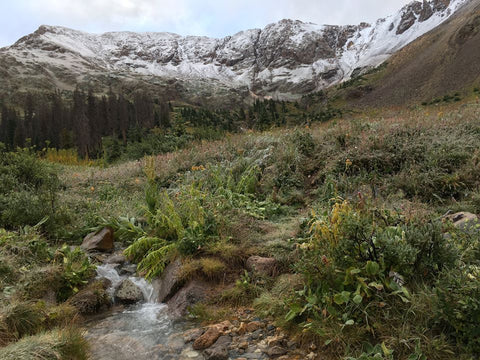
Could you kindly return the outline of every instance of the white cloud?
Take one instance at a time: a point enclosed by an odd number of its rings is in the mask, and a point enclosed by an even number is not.
[[[87,26],[107,27],[110,26],[133,26],[136,28],[146,24],[162,24],[181,23],[187,20],[189,16],[188,3],[186,0],[72,0],[68,1],[62,0],[23,0],[27,5],[28,9],[46,19],[54,19],[63,20],[72,23]]]
[[[219,37],[229,35],[248,28],[261,27],[284,18],[291,18],[318,23],[341,24],[356,24],[362,21],[374,22],[377,18],[389,15],[410,0],[235,0],[64,0],[0,0],[0,46],[5,45],[34,30],[41,24],[61,25],[87,31],[98,32],[122,30],[141,31],[168,31],[183,34],[205,35]]]

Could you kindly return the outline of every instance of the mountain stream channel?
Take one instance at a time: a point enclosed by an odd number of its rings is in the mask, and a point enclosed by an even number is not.
[[[169,317],[167,305],[160,303],[156,301],[156,294],[152,285],[143,278],[126,275],[120,275],[114,267],[108,264],[97,267],[97,278],[106,278],[112,283],[108,291],[113,300],[115,291],[125,279],[129,279],[140,288],[146,301],[128,306],[114,306],[110,311],[91,319],[87,324],[87,330],[86,337],[90,344],[92,360],[162,360],[185,359],[203,359],[202,355],[192,350],[191,346],[185,345],[180,335],[193,325],[183,320],[174,320]]]

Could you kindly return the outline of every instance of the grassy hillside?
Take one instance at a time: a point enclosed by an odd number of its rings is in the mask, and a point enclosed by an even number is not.
[[[36,259],[34,254],[10,251],[13,242],[31,247],[28,236],[35,236],[51,252],[61,243],[78,244],[90,229],[108,224],[115,229],[117,241],[124,244],[126,256],[139,264],[138,271],[151,280],[161,274],[165,266],[175,259],[181,259],[184,280],[197,279],[217,285],[220,289],[215,299],[196,306],[191,313],[203,321],[227,319],[237,306],[254,306],[259,316],[271,318],[307,344],[313,342],[322,358],[382,359],[469,359],[479,352],[480,232],[455,228],[443,215],[460,211],[480,213],[480,127],[478,103],[465,103],[415,109],[352,114],[340,119],[293,128],[228,135],[222,140],[193,142],[182,150],[105,167],[54,163],[46,166],[59,176],[59,186],[54,188],[55,204],[48,220],[26,233],[9,217],[3,218],[1,226],[9,229],[0,243],[3,264],[15,262],[15,256]],[[14,298],[20,303],[38,304],[42,297],[21,295],[24,284],[15,280],[29,273],[7,267],[4,272],[2,306]],[[245,272],[246,260],[251,254],[276,258],[277,270],[274,277]],[[9,354],[25,344],[16,340],[45,330],[43,324],[23,334],[7,331],[4,353]],[[25,269],[56,265],[54,255],[30,262]],[[68,298],[77,286],[68,282],[68,287],[56,289],[59,300]],[[13,211],[18,205],[7,197],[0,205]],[[29,199],[29,189],[25,188],[18,198]],[[17,189],[9,188],[4,192],[17,193]],[[37,335],[40,342],[45,340],[45,335]],[[59,277],[69,269],[59,269]]]

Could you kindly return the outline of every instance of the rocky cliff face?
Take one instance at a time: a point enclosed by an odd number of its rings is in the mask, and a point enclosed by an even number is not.
[[[0,89],[10,89],[20,83],[27,87],[71,89],[78,83],[88,82],[103,87],[116,83],[137,82],[168,88],[172,91],[182,92],[184,96],[215,96],[231,94],[261,96],[291,99],[348,79],[356,69],[377,66],[402,47],[435,27],[447,19],[468,0],[425,0],[407,5],[396,14],[372,24],[363,23],[355,26],[341,26],[319,25],[299,21],[285,20],[267,26],[263,29],[247,30],[222,39],[190,36],[184,37],[169,33],[141,33],[119,32],[96,35],[61,27],[41,26],[36,32],[24,37],[8,48],[0,49],[0,64],[3,68]]]

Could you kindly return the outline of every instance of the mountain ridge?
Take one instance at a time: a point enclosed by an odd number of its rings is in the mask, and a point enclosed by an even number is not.
[[[10,70],[2,74],[8,79],[23,79],[37,87],[50,87],[71,90],[76,84],[89,83],[101,88],[110,87],[112,83],[143,82],[155,87],[165,87],[181,96],[207,97],[212,96],[262,96],[291,100],[349,79],[351,75],[380,64],[401,48],[441,24],[469,0],[424,0],[423,2],[415,1],[405,6],[397,13],[372,24],[362,23],[358,25],[319,25],[286,19],[268,25],[262,29],[250,29],[222,38],[211,38],[203,36],[186,36],[165,32],[154,33],[112,32],[92,34],[63,27],[43,25],[33,33],[21,38],[11,46],[0,49],[0,62],[9,65]],[[0,89],[9,87],[0,83]]]

